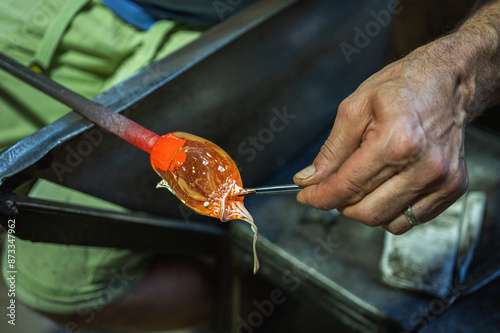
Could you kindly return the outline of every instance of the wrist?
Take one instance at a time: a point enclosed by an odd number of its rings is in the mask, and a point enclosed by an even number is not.
[[[495,8],[481,8],[453,33],[443,38],[454,55],[450,59],[453,63],[453,74],[456,79],[455,91],[463,101],[463,106],[467,114],[467,122],[471,121],[486,108],[500,101],[500,6],[494,3],[490,6]]]
[[[465,113],[462,118],[466,122],[470,122],[486,108],[500,101],[500,0],[486,4],[480,8],[455,31],[415,50],[409,57],[416,62],[417,75],[435,81],[445,91],[452,94],[456,107]]]

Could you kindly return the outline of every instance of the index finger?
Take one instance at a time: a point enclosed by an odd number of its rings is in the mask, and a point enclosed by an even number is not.
[[[314,161],[313,165],[314,174],[310,176],[311,170],[305,173],[306,177],[301,177],[301,172],[297,173],[294,177],[295,183],[301,186],[307,186],[319,183],[329,175],[337,171],[344,161],[359,147],[366,128],[371,119],[363,112],[367,107],[368,100],[360,98],[349,97],[342,102],[338,109],[337,115],[331,132]]]
[[[421,134],[413,135],[415,131],[419,132],[418,128],[408,129],[407,126],[394,127],[389,124],[381,126],[376,126],[368,132],[360,146],[352,155],[348,157],[336,172],[330,175],[318,184],[307,187],[296,196],[298,201],[320,209],[328,210],[341,207],[358,202],[367,194],[374,190],[385,181],[411,164],[418,155],[419,146],[426,143],[420,141]]]

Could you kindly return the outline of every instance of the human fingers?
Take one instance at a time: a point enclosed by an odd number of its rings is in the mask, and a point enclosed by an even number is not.
[[[312,165],[297,173],[294,177],[294,182],[301,186],[307,186],[318,183],[336,171],[339,167],[359,146],[362,140],[363,134],[370,120],[366,113],[368,100],[351,95],[340,104],[334,124],[331,132],[314,161]]]
[[[458,200],[463,193],[462,191],[458,191],[455,195],[443,199],[442,195],[435,193],[429,194],[421,197],[409,204],[414,215],[422,224],[432,220],[438,216],[451,206],[456,200]],[[407,208],[405,206],[402,212],[389,221],[381,225],[382,228],[395,235],[400,235],[408,231],[413,227],[408,220],[403,211]]]
[[[446,177],[442,175],[426,175],[425,181],[414,176],[402,174],[394,177],[385,182],[374,191],[365,196],[362,200],[355,204],[343,207],[338,210],[345,216],[371,226],[376,226],[380,225],[390,232],[396,234],[400,234],[409,230],[412,226],[403,212],[410,206],[418,219],[422,222],[428,221],[439,215],[464,193],[468,185],[468,177],[464,171],[457,174],[453,173]]]
[[[394,121],[370,125],[365,134],[363,142],[357,150],[345,160],[338,170],[316,185],[307,187],[298,194],[297,201],[321,209],[328,210],[353,204],[359,201],[387,180],[406,169],[411,168],[421,159],[425,157],[426,137],[415,114],[404,115],[405,121]]]
[[[355,151],[342,165],[338,171],[328,176],[318,184],[312,185],[305,188],[297,195],[297,199],[300,203],[307,204],[319,209],[328,210],[355,203],[362,199],[364,196],[375,188],[386,179],[390,177],[393,171],[378,159],[374,151],[366,146]]]
[[[412,186],[411,182],[404,182],[395,176],[385,182],[364,197],[358,202],[338,208],[338,211],[348,218],[361,222],[363,224],[374,227],[382,225],[388,225],[395,219],[400,216],[406,207],[417,197],[421,195],[422,188],[416,188]],[[408,223],[404,223],[398,228],[403,232],[407,231],[405,227],[409,228]]]

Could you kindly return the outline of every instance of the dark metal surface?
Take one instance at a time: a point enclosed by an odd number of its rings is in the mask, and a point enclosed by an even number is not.
[[[204,221],[187,221],[136,213],[123,213],[46,201],[10,194],[0,194],[0,201],[2,205],[0,209],[1,223],[6,229],[7,219],[17,219],[16,230],[16,235],[23,239],[40,242],[125,248],[133,248],[139,250],[159,250],[174,253],[216,253],[220,243],[227,235],[223,225],[214,220]],[[137,237],[141,234],[148,235],[147,237]]]

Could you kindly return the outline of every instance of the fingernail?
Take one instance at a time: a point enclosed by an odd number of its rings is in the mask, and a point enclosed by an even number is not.
[[[314,165],[310,165],[296,174],[295,177],[302,180],[306,179],[312,176],[313,176],[316,171],[315,167]]]

